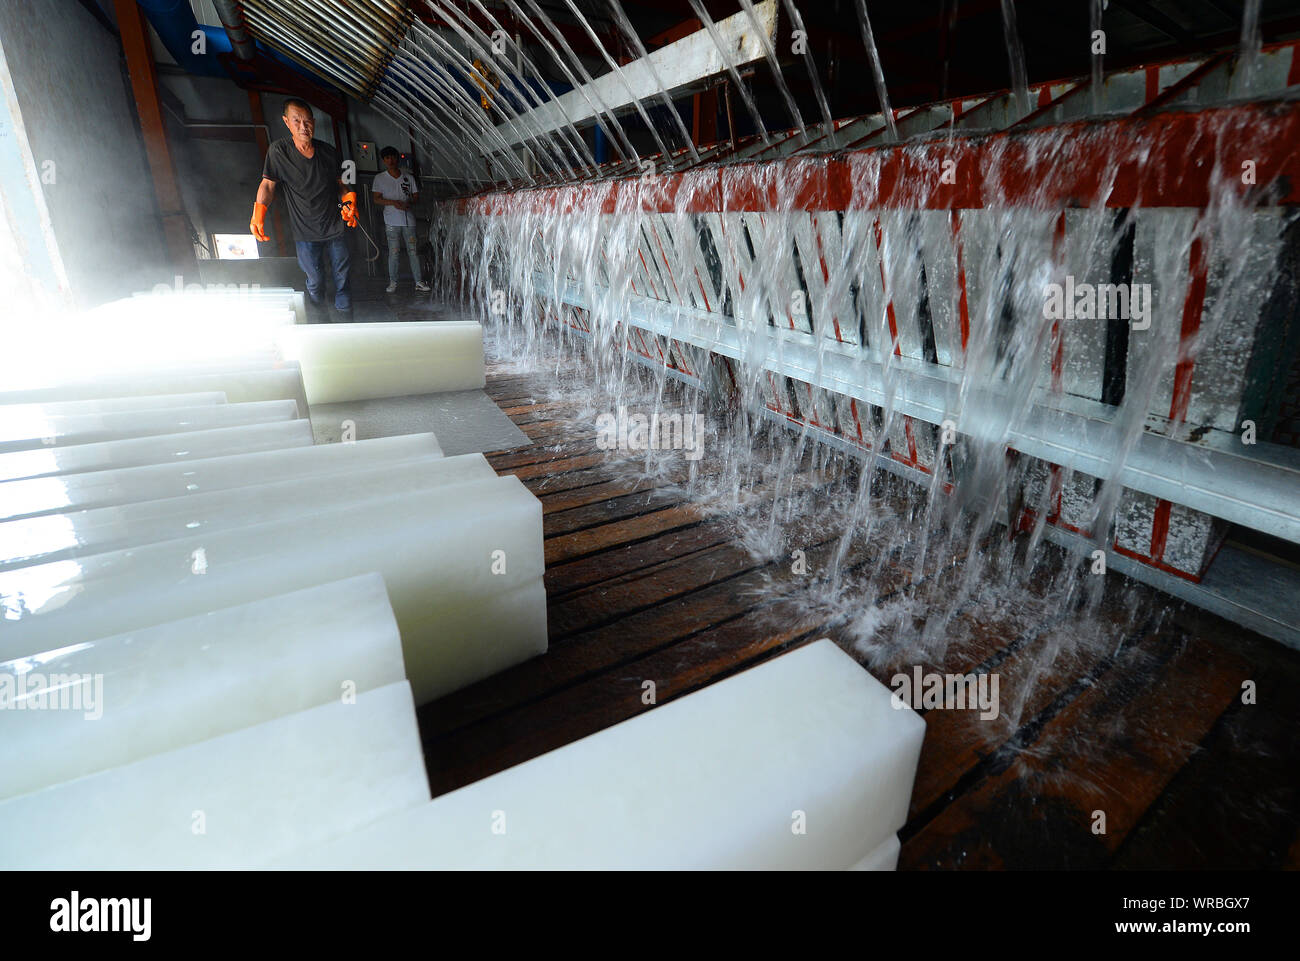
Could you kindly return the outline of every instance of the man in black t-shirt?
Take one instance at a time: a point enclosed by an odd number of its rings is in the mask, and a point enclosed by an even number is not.
[[[336,310],[344,321],[352,321],[350,286],[350,254],[344,228],[357,226],[356,195],[344,183],[340,175],[340,157],[333,146],[313,138],[315,118],[309,105],[297,98],[286,101],[283,119],[291,134],[291,138],[276,140],[268,149],[250,227],[258,241],[267,241],[264,223],[267,208],[273,201],[279,187],[283,187],[299,263],[306,275],[307,294],[312,304],[319,308],[323,302],[326,258],[334,281]]]

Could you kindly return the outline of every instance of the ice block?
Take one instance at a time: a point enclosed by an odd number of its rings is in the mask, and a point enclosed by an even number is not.
[[[295,518],[333,508],[357,506],[371,500],[478,481],[495,482],[497,475],[480,453],[447,458],[436,457],[372,464],[360,461],[341,471],[230,489],[0,523],[0,571],[111,551],[261,523]]]
[[[289,421],[298,418],[297,404],[291,400],[269,401],[131,411],[118,411],[93,414],[58,415],[7,424],[0,417],[0,453],[15,451],[98,443],[148,436],[174,434],[273,421]]]
[[[0,799],[25,793],[341,699],[346,690],[358,693],[405,680],[400,640],[382,578],[372,573],[48,652],[0,664],[0,753]],[[68,689],[53,697],[32,695],[23,702],[45,706],[40,710],[15,709],[4,692],[33,691],[32,675],[54,684],[60,676]]]
[[[897,834],[891,834],[859,862],[852,866],[849,870],[860,871],[892,871],[896,869],[901,846]]]
[[[258,287],[254,289],[248,285],[243,285],[243,289],[205,290],[199,297],[222,297],[236,309],[240,303],[250,302],[261,305],[272,305],[292,309],[297,323],[307,323],[304,293],[290,287]],[[149,291],[140,291],[132,294],[133,298],[153,297],[153,293]]]
[[[485,382],[481,325],[471,322],[412,322],[396,324],[355,324],[301,325],[279,328],[273,333],[284,358],[300,364],[308,403],[319,404],[383,397],[482,388]]]
[[[258,866],[299,846],[320,843],[427,800],[429,793],[409,687],[402,682],[359,694],[353,704],[336,701],[121,766],[0,802],[0,869],[102,870],[107,869],[236,869]]]
[[[925,724],[910,708],[895,709],[891,692],[825,638],[537,758],[374,824],[349,836],[278,860],[275,867],[330,869],[846,869],[876,854],[905,820]],[[629,678],[629,699],[639,696],[638,681]]]
[[[7,660],[371,571],[383,574],[402,636],[407,673],[420,704],[546,651],[541,505],[516,477],[503,478],[372,500],[288,520],[193,535],[168,542],[0,572],[0,659]]]
[[[269,358],[259,362],[245,360],[236,365],[208,365],[192,368],[174,368],[38,385],[32,388],[0,392],[0,404],[39,403],[161,394],[216,391],[225,392],[229,403],[290,399],[299,402],[299,415],[306,416],[307,406],[298,365]]]
[[[165,299],[129,299],[99,306],[76,316],[37,325],[18,325],[6,333],[6,352],[0,356],[0,380],[6,384],[39,386],[49,378],[76,379],[104,370],[143,372],[158,367],[236,361],[262,356],[273,344],[275,327],[296,324],[295,310],[287,300],[175,297]]]
[[[211,391],[206,392],[60,401],[32,404],[12,404],[0,406],[0,425],[8,426],[21,420],[60,415],[99,413],[114,411],[183,407],[226,403],[227,399],[223,392]]]
[[[327,474],[365,464],[397,463],[407,459],[441,457],[441,450],[432,432],[370,439],[356,442],[303,446],[136,467],[0,482],[0,521],[50,513],[61,513],[255,485],[300,477]]]
[[[309,420],[300,419],[139,438],[101,443],[49,448],[0,454],[0,481],[97,471],[128,467],[216,457],[231,454],[311,445],[314,441]]]

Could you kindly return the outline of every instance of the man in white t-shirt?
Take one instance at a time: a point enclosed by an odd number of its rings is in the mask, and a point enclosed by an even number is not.
[[[414,177],[399,167],[400,154],[395,147],[387,146],[379,154],[388,169],[375,177],[373,185],[373,201],[384,208],[385,230],[388,243],[388,270],[390,282],[385,292],[392,293],[397,290],[399,265],[399,244],[405,240],[416,291],[429,291],[429,286],[422,281],[417,250],[416,219],[412,209],[419,199],[419,187]]]

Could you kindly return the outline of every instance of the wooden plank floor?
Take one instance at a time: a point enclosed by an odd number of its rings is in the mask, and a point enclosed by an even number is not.
[[[972,712],[931,710],[899,868],[1255,868],[1297,866],[1300,847],[1300,654],[1167,598],[1133,621],[1133,604],[1151,596],[1147,588],[1112,589],[1085,629],[1031,588],[1009,599],[995,594],[975,599],[953,625],[943,661],[925,668],[942,672],[990,670],[999,673],[1002,716],[994,723],[978,722]],[[517,475],[543,502],[550,651],[545,655],[422,708],[419,721],[434,795],[444,793],[642,713],[642,682],[654,680],[659,705],[817,637],[830,635],[848,649],[847,639],[825,625],[831,613],[799,602],[788,559],[765,564],[739,543],[734,521],[688,500],[679,487],[687,468],[647,481],[596,447],[594,425],[579,421],[580,405],[550,396],[547,379],[490,367],[488,392],[534,443],[488,457],[498,473]],[[848,557],[849,568],[871,572],[875,603],[884,603],[910,575],[885,544]],[[798,521],[810,569],[828,563],[837,531],[811,515]],[[955,567],[925,572],[920,598],[950,590]],[[1256,685],[1255,704],[1242,703],[1243,682]],[[813,498],[822,479],[811,470],[804,479]],[[894,672],[887,664],[872,670],[885,683]]]

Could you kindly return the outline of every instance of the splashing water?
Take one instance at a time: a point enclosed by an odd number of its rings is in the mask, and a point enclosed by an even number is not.
[[[1001,194],[1003,157],[994,150],[984,186],[986,207],[960,215],[972,292],[968,344],[954,344],[954,307],[930,278],[952,241],[947,213],[872,212],[882,155],[869,153],[849,157],[854,186],[864,209],[839,213],[840,230],[799,210],[783,168],[734,167],[683,174],[670,212],[662,213],[657,178],[584,185],[580,204],[518,201],[496,217],[449,216],[442,232],[445,265],[459,264],[464,293],[490,324],[502,317],[487,310],[494,293],[507,292],[510,323],[499,325],[500,349],[521,362],[557,347],[575,352],[592,382],[563,388],[590,398],[593,408],[639,407],[653,413],[668,406],[669,364],[657,363],[649,379],[627,346],[650,345],[651,355],[690,357],[689,369],[718,375],[715,355],[728,357],[738,399],[733,418],[718,420],[707,467],[691,480],[693,496],[724,509],[740,508],[743,492],[762,485],[797,501],[798,475],[810,465],[808,423],[861,422],[866,461],[850,482],[849,496],[833,510],[843,529],[829,554],[822,604],[871,600],[851,590],[861,543],[906,556],[909,592],[938,570],[961,571],[917,640],[932,646],[952,615],[987,583],[1036,571],[1043,551],[1025,551],[1004,531],[1017,499],[1037,517],[1036,549],[1053,491],[1069,499],[1084,490],[1077,526],[1094,533],[1086,547],[1109,547],[1107,534],[1130,508],[1118,479],[1126,458],[1159,408],[1179,358],[1234,337],[1239,318],[1256,308],[1268,282],[1253,275],[1262,241],[1276,245],[1277,222],[1252,215],[1232,189],[1220,189],[1207,209],[1115,212],[1103,203],[1113,184],[1104,182],[1095,207],[1079,210],[1028,209]],[[1098,371],[1067,366],[1052,389],[1046,359],[1059,338],[1070,354],[1095,331],[1055,329],[1043,310],[1043,289],[1068,270],[1081,278],[1104,277],[1118,245],[1137,245],[1135,273],[1161,292],[1149,336],[1131,346],[1127,387],[1107,425],[1109,458],[1095,478],[1066,473],[1050,479],[1040,463],[1008,457],[1008,443],[1044,392],[1082,391]],[[876,383],[883,402],[848,404],[812,387],[796,401],[810,412],[800,433],[773,428],[772,362],[794,341],[815,343],[818,363],[843,365],[863,383]],[[934,427],[909,414],[914,368],[942,346],[951,366],[941,366],[945,409],[961,412],[962,436],[945,458],[936,444]],[[1194,343],[1181,340],[1179,319],[1191,247],[1212,240],[1221,273]],[[725,195],[755,176],[777,201],[770,212],[697,214],[718,176]],[[1058,581],[1061,602],[1098,604],[1101,582],[1085,569]],[[746,535],[762,554],[778,554],[777,515],[794,501],[774,508]],[[887,480],[908,446],[917,447],[923,487]],[[806,257],[812,229],[831,247],[819,269]],[[799,271],[810,290],[802,310],[791,309]],[[720,328],[701,322],[705,300],[727,319]],[[580,317],[590,334],[579,339],[562,317]],[[1158,428],[1178,437],[1188,429],[1177,417]],[[665,454],[648,451],[643,468],[652,473]],[[1071,143],[1057,139],[1042,148],[1066,155]],[[1063,219],[1068,225],[1064,247],[1055,239]],[[697,410],[708,403],[704,392],[693,392]],[[941,344],[923,343],[926,330]]]
[[[853,201],[833,210],[805,207],[799,190],[833,162],[825,156],[691,168],[676,176],[597,181],[443,206],[433,233],[443,282],[489,328],[489,353],[512,370],[548,373],[547,402],[568,405],[575,440],[601,415],[624,409],[704,420],[705,457],[687,462],[680,451],[647,449],[617,466],[656,487],[676,487],[712,522],[723,523],[759,566],[745,583],[781,630],[831,631],[876,668],[916,664],[1004,672],[1010,680],[998,736],[1011,737],[1039,711],[1047,679],[1111,664],[1131,634],[1162,623],[1149,592],[1095,573],[1095,555],[1141,535],[1153,499],[1120,483],[1127,460],[1146,432],[1188,440],[1194,431],[1232,429],[1235,414],[1207,393],[1179,406],[1178,369],[1195,361],[1210,384],[1227,384],[1244,366],[1242,352],[1276,277],[1284,218],[1240,190],[1230,163],[1216,166],[1205,208],[1144,206],[1142,191],[1126,207],[1117,206],[1119,161],[1099,173],[1089,207],[1065,206],[1046,183],[1029,190],[1018,173],[1027,160],[1068,170],[1084,145],[1135,163],[1169,149],[1159,128],[1116,131],[1097,125],[1082,132],[1038,131],[1024,147],[1008,137],[985,144],[976,178],[982,206],[951,210],[929,205],[932,184],[919,176],[885,197],[886,166],[901,157],[925,169],[927,144],[911,143],[843,155]],[[1124,278],[1150,287],[1150,328],[1129,330],[1128,318],[1068,321],[1048,317],[1044,292],[1067,281],[1096,284]],[[1055,466],[1011,449],[1039,410],[1070,411],[1082,407],[1107,412],[1088,421],[1092,440],[1104,453],[1093,473]],[[1012,4],[1002,4],[1019,116],[1030,111]],[[1216,158],[1246,136],[1245,121],[1228,114],[1200,130]],[[1184,309],[1197,261],[1211,264],[1199,327],[1185,330]],[[892,143],[899,140],[864,4],[859,18]],[[1109,379],[1103,355],[1118,349],[1127,356],[1121,383]],[[1099,56],[1093,59],[1094,110],[1103,107]],[[794,551],[807,560],[807,576],[786,576]],[[1048,539],[1059,526],[1076,532],[1063,546]],[[768,202],[729,207],[726,198],[756,196]],[[949,418],[958,426],[955,440],[942,436]],[[723,59],[745,98],[733,60]],[[760,140],[770,142],[755,110]]]

